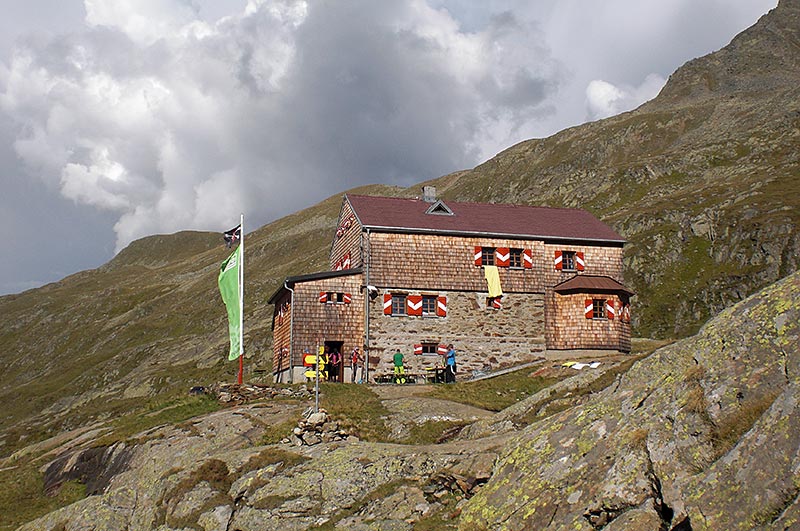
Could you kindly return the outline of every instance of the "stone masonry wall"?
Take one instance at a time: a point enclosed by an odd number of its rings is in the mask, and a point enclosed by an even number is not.
[[[383,314],[382,295],[370,301],[370,381],[376,374],[389,374],[393,371],[392,356],[397,348],[404,353],[408,372],[422,372],[425,368],[441,364],[442,358],[436,355],[413,355],[413,345],[429,342],[439,344],[453,343],[457,352],[458,377],[463,378],[473,370],[489,366],[496,368],[527,362],[542,357],[545,348],[544,331],[544,299],[542,294],[509,294],[503,297],[503,308],[499,310],[486,307],[487,292],[436,292],[438,296],[447,295],[447,317],[388,316]]]

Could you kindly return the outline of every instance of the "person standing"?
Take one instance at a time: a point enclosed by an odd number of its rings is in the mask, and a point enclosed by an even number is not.
[[[448,350],[446,356],[445,383],[454,383],[456,380],[456,352],[454,347],[452,343],[447,346]]]
[[[341,381],[341,375],[342,357],[338,349],[339,348],[334,348],[330,356],[330,365],[331,369],[329,373],[329,377],[330,381],[337,382]]]
[[[357,379],[357,375],[359,368],[363,363],[364,359],[361,354],[358,347],[354,347],[351,356],[351,366],[352,370],[351,375],[351,383],[361,382],[361,379]]]
[[[396,352],[393,356],[394,370],[394,382],[404,384],[406,381],[404,370],[404,356],[398,348]]]

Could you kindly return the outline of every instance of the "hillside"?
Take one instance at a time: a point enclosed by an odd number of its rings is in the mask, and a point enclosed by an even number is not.
[[[546,139],[527,141],[512,147],[474,169],[433,180],[441,197],[463,200],[500,201],[587,208],[630,240],[625,257],[627,283],[638,293],[634,303],[635,332],[644,337],[685,337],[694,333],[712,315],[798,269],[800,233],[800,0],[782,0],[778,7],[720,51],[695,60],[676,71],[658,97],[633,112],[566,130]],[[0,459],[59,433],[89,426],[113,439],[133,434],[120,428],[121,421],[177,405],[190,387],[233,378],[236,365],[223,361],[226,350],[226,318],[216,287],[217,267],[227,254],[219,234],[184,233],[146,238],[132,244],[107,265],[22,294],[0,297],[0,354],[4,368],[0,391],[4,414],[0,418]],[[339,195],[263,227],[247,235],[248,273],[246,303],[248,371],[269,366],[271,308],[265,302],[286,276],[323,270],[341,201]],[[358,189],[353,193],[414,196],[420,190],[377,186]]]

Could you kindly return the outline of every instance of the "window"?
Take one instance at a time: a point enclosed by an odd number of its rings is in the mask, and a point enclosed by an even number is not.
[[[487,297],[486,302],[486,309],[493,309],[497,310],[502,309],[502,296],[498,296],[496,297]]]
[[[393,293],[391,298],[392,308],[392,315],[407,315],[407,295],[399,293]]]
[[[592,319],[606,319],[606,299],[593,299],[592,312]]]
[[[575,251],[562,251],[562,270],[574,271],[576,270]]]
[[[523,268],[523,249],[518,249],[512,248],[508,251],[510,251],[509,263],[509,267],[514,268]]]
[[[495,247],[482,247],[481,265],[487,266],[495,265]]]
[[[437,348],[438,350],[438,343],[424,342],[422,344],[422,355],[438,355]]]
[[[432,295],[422,295],[422,316],[435,316],[437,308],[437,297]]]

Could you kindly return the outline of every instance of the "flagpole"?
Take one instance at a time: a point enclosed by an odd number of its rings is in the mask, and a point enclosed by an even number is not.
[[[244,236],[245,234],[243,222],[243,212],[240,216],[240,234],[239,279],[239,302],[240,306],[239,317],[239,331],[240,335],[239,342],[239,361],[238,384],[243,384],[243,354],[244,350],[243,345],[243,325],[244,303]]]

